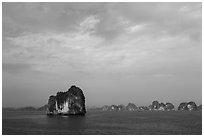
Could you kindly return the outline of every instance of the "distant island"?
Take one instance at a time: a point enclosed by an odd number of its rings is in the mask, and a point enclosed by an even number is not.
[[[153,101],[151,105],[147,106],[141,106],[137,107],[134,103],[128,103],[128,105],[127,106],[121,105],[123,104],[119,105],[109,105],[111,106],[106,105],[100,108],[98,108],[98,110],[107,111],[176,111],[174,110],[183,111],[191,111],[202,110],[202,105],[197,106],[195,102],[192,101],[187,103],[188,102],[182,102],[178,107],[178,109],[176,109],[172,103],[167,103],[165,104],[161,102],[160,104],[158,101]]]
[[[48,107],[47,103],[46,105],[42,106],[37,108],[32,106],[20,107],[21,108],[8,107],[4,107],[2,108],[4,112],[5,111],[46,111]]]
[[[151,106],[141,106],[137,107],[134,103],[134,106],[133,103],[128,103],[128,105],[126,106],[122,104],[120,105],[113,105],[107,106],[109,105],[105,105],[102,107],[89,107],[85,109],[89,111],[95,110],[100,111],[169,111],[171,110],[165,109],[162,108],[164,107],[159,107],[159,109],[152,109]],[[48,107],[47,103],[46,105],[39,107],[38,108],[30,106],[26,107],[17,108],[9,107],[2,107],[3,111],[42,111],[47,112]],[[195,107],[191,107],[187,105],[189,103],[184,102],[182,104],[181,102],[177,109],[172,109],[171,111],[197,111],[202,110],[202,105],[197,106]]]
[[[45,111],[47,115],[85,115],[86,111],[85,102],[85,97],[82,90],[74,85],[73,85],[67,90],[69,91],[61,92],[57,92],[56,96],[52,95],[51,95],[48,100],[48,104],[46,104],[38,108],[32,107],[32,106],[17,108],[13,108],[9,107],[5,108],[3,106],[3,111]],[[163,103],[158,101],[154,101],[148,106],[137,106],[133,103],[128,103],[127,106],[123,105],[124,104],[116,105],[105,105],[102,107],[95,107],[89,108],[86,110],[111,111],[139,111],[137,112],[144,111],[177,111],[175,110],[182,111],[197,111],[202,110],[202,105],[197,106],[195,102],[192,101],[188,102],[182,102],[177,108],[176,110],[175,106],[171,103]]]

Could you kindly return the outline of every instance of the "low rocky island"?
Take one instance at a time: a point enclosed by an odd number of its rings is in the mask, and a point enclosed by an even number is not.
[[[178,108],[179,111],[187,110],[188,111],[198,110],[201,108],[198,108],[195,102],[191,101],[191,102],[186,103],[188,102],[184,102],[180,103],[179,107]]]
[[[128,103],[128,105],[127,106],[123,105],[109,105],[111,106],[106,105],[101,108],[97,109],[99,110],[106,111],[140,111],[138,112],[143,111],[177,111],[175,110],[181,111],[185,110],[187,111],[191,111],[202,110],[202,105],[197,106],[195,102],[191,101],[187,103],[185,102],[179,104],[181,105],[179,105],[177,110],[173,104],[168,102],[166,103],[161,102],[157,101],[153,101],[149,106],[137,106],[133,103]]]
[[[73,85],[67,90],[69,91],[63,92],[57,92],[56,96],[52,95],[49,97],[47,111],[47,115],[85,115],[86,111],[85,104],[85,97],[82,90],[80,88]]]

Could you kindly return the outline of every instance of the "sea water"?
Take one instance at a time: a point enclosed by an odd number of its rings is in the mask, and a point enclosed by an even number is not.
[[[109,135],[113,134],[122,135],[132,134],[136,135],[141,134],[149,135],[154,134],[202,134],[202,111],[188,112],[180,112],[176,111],[170,112],[156,112],[152,111],[142,112],[127,112],[129,111],[121,112],[116,112],[94,111],[87,111],[86,116],[46,116],[45,112],[39,111],[3,111],[2,116],[2,134],[13,134],[11,135],[20,134],[31,134],[39,135],[43,134],[56,135],[65,135],[70,134],[85,135],[89,134],[100,135]]]

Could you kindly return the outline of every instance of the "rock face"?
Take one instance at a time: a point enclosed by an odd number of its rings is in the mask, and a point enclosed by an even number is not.
[[[124,105],[120,104],[119,106],[118,104],[118,110],[121,111],[125,111],[125,109],[126,109]]]
[[[101,109],[100,107],[100,110],[105,111],[139,111],[137,112],[144,111],[176,111],[176,109],[172,103],[164,103],[157,101],[153,101],[151,105],[147,106],[141,106],[137,107],[136,105],[132,103],[128,103],[128,105],[127,106],[121,105],[115,105],[107,106],[107,105],[102,107]],[[198,106],[197,106],[195,102],[191,101],[192,102],[183,102],[179,105],[178,110],[182,111],[183,110],[189,111],[202,110],[202,105]]]
[[[158,110],[164,111],[166,106],[164,103],[159,103],[159,107]]]
[[[195,102],[192,101],[187,104],[187,108],[189,111],[196,110],[197,110],[197,106]]]
[[[118,111],[118,106],[116,105],[111,105],[108,110],[111,111]]]
[[[166,103],[165,108],[165,110],[169,111],[174,110],[174,105],[171,103]]]
[[[175,109],[173,104],[171,103],[167,103],[165,104],[161,102],[161,103],[157,101],[153,101],[151,105],[147,106],[141,106],[137,107],[134,103],[129,103],[127,104],[129,105],[125,106],[121,104],[122,105],[116,105],[106,106],[108,105],[103,106],[100,110],[105,111],[139,111],[137,112],[144,111],[174,111]]]
[[[84,115],[86,113],[85,104],[85,97],[82,90],[78,87],[74,86],[70,86],[72,87],[65,92],[58,92],[56,96],[53,96],[53,95],[49,97],[48,104],[47,114],[50,115],[56,114],[69,115]]]
[[[197,108],[197,110],[202,110],[202,105],[199,105]]]
[[[154,110],[158,110],[159,108],[159,102],[157,101],[153,101],[152,104],[152,109]]]
[[[167,103],[165,104],[161,102],[160,104],[158,101],[154,101],[153,100],[152,105],[149,106],[149,110],[162,111],[170,111],[175,110],[174,107],[175,106],[171,103]]]
[[[149,109],[149,107],[145,106],[139,106],[138,109],[138,111],[148,111]]]
[[[180,103],[180,104],[178,108],[178,110],[182,110],[180,111],[185,110],[187,110],[187,102],[184,102]]]
[[[178,110],[182,111],[185,110],[190,111],[197,110],[197,106],[195,102],[191,101],[191,102],[186,103],[188,102],[183,102],[179,105]]]
[[[137,110],[137,106],[136,105],[132,103],[128,103],[127,107],[126,105],[126,110],[131,111],[136,111]]]

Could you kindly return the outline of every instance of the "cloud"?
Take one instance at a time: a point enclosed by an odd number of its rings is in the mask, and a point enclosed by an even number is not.
[[[23,35],[16,37],[9,37],[5,39],[6,43],[14,46],[15,50],[13,50],[13,46],[9,51],[9,47],[3,51],[8,52],[3,55],[4,60],[7,60],[15,62],[24,62],[28,63],[29,62],[35,65],[34,69],[45,71],[55,70],[55,68],[60,69],[65,66],[69,68],[75,67],[74,69],[78,68],[82,69],[86,67],[88,62],[93,59],[88,55],[92,54],[95,48],[94,47],[104,39],[90,35],[94,31],[95,25],[99,20],[92,16],[88,16],[82,21],[77,29],[79,31],[72,33],[73,32],[63,33],[54,33],[50,32],[46,33],[27,33]],[[8,58],[13,58],[11,59]]]
[[[97,22],[95,34],[99,36],[103,37],[109,40],[113,39],[120,35],[125,33],[126,30],[132,28],[132,29],[136,26],[141,26],[146,25],[144,30],[142,34],[150,35],[160,37],[164,35],[186,35],[193,39],[197,40],[201,40],[201,29],[200,31],[202,17],[201,12],[201,3],[79,3],[81,4],[73,3],[3,3],[3,29],[6,29],[3,34],[11,35],[15,35],[21,34],[26,31],[29,32],[55,31],[60,32],[75,31],[81,24],[87,16],[90,16],[90,20],[93,19]]]
[[[90,15],[95,15],[101,7],[103,7],[104,3],[79,3],[81,4],[75,3],[31,3],[33,2],[25,3],[8,3],[4,2],[2,10],[3,10],[2,14],[3,22],[3,29],[7,29],[3,32],[8,35],[12,35],[16,34],[15,36],[23,33],[23,31],[30,32],[38,32],[55,31],[60,32],[75,31],[76,29],[84,18]]]
[[[25,72],[30,70],[32,68],[30,64],[16,63],[2,63],[2,70],[9,73],[25,73]]]
[[[90,4],[84,3],[59,3],[55,4],[45,3],[23,3],[13,4],[3,3],[3,25],[5,36],[3,36],[3,61],[9,63],[29,63],[34,64],[31,69],[40,71],[61,72],[84,72],[84,74],[97,73],[108,74],[116,74],[133,75],[131,74],[143,75],[151,73],[160,74],[161,68],[166,68],[173,73],[178,66],[180,72],[184,66],[191,66],[189,60],[198,66],[200,64],[201,48],[201,7],[200,3],[108,3],[94,3]],[[15,32],[13,36],[7,34]],[[18,12],[14,11],[21,10]]]
[[[99,18],[98,20],[97,17],[93,16],[88,16],[90,17],[86,17],[85,20],[82,21],[79,25],[79,32],[80,30],[83,34],[83,32],[86,33],[86,32],[91,33],[95,32],[95,28],[96,24],[100,22]]]
[[[112,95],[116,93],[121,96],[120,100],[124,100],[135,99],[138,95],[151,97],[164,96],[168,99],[178,97],[177,92],[181,95],[187,92],[192,93],[190,90],[197,91],[192,97],[200,96],[200,85],[202,69],[202,43],[201,38],[202,34],[201,27],[202,12],[201,3],[3,3],[2,24],[3,33],[2,40],[2,51],[3,65],[4,83],[9,83],[5,90],[9,91],[10,84],[11,80],[15,86],[20,88],[24,86],[39,92],[38,96],[42,90],[45,97],[50,93],[50,89],[61,89],[67,82],[84,86],[85,90],[90,95],[88,101],[96,103],[93,99],[97,93],[103,97],[107,97],[107,92]],[[43,86],[32,86],[37,82]],[[110,103],[114,103],[111,96],[109,97]],[[18,89],[23,92],[30,92],[24,89]],[[30,85],[24,84],[28,82]],[[129,87],[128,92],[126,87]],[[96,97],[96,100],[100,99]]]

